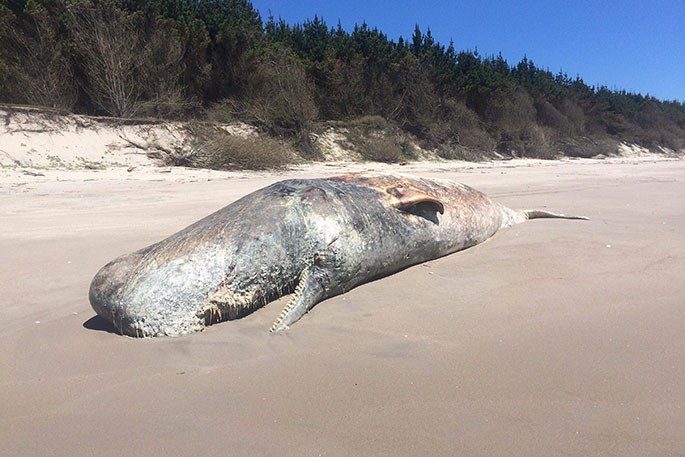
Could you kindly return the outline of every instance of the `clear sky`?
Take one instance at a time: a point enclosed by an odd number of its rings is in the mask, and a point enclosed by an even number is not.
[[[329,25],[336,25],[339,19],[345,29],[350,30],[355,24],[364,21],[388,34],[389,38],[410,37],[416,23],[424,30],[429,26],[435,39],[446,45],[452,39],[457,50],[477,49],[481,55],[501,54],[512,64],[517,63],[525,54],[539,66],[556,72],[561,69],[571,76],[579,75],[589,84],[604,84],[613,89],[623,89],[652,95],[662,99],[685,101],[685,0],[564,1],[504,0],[429,1],[417,2],[402,0],[384,1],[362,0],[252,0],[265,20],[270,10],[276,18],[281,17],[290,23],[301,22],[316,15],[324,18]]]

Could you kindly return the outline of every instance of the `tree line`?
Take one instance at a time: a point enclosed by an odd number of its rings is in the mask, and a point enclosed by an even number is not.
[[[274,134],[303,138],[320,122],[369,118],[382,120],[446,153],[460,149],[497,150],[505,154],[544,156],[561,147],[571,147],[574,138],[614,138],[651,147],[685,148],[685,104],[677,101],[662,101],[650,96],[586,84],[581,78],[545,70],[526,58],[512,66],[501,55],[488,56],[436,42],[430,31],[416,27],[411,37],[393,40],[380,30],[364,23],[347,32],[339,23],[333,26],[317,17],[295,25],[269,16],[264,21],[249,0],[1,0],[0,5],[0,102],[41,105],[82,113],[129,117],[241,119],[253,123]]]

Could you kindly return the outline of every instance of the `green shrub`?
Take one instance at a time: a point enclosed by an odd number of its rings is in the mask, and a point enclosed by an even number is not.
[[[545,159],[551,160],[557,157],[557,151],[552,142],[553,130],[549,128],[543,128],[536,124],[532,124],[525,128],[521,136],[524,146],[523,155],[527,157]]]
[[[272,132],[282,134],[289,134],[303,132],[318,116],[318,110],[314,98],[314,86],[307,75],[302,61],[291,51],[282,47],[274,47],[266,50],[262,56],[256,72],[253,76],[254,80],[242,101],[243,115],[250,121]]]

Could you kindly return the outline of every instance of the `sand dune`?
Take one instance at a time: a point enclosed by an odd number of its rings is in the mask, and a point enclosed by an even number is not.
[[[515,208],[540,208],[590,216],[592,221],[536,220],[504,230],[483,245],[409,269],[322,303],[284,335],[269,335],[265,332],[281,309],[285,298],[241,320],[213,326],[201,333],[181,338],[136,340],[111,333],[88,305],[87,286],[98,268],[114,257],[154,242],[253,190],[288,176],[336,174],[339,168],[321,166],[279,174],[237,174],[175,170],[167,174],[118,171],[48,171],[37,177],[4,170],[0,182],[0,450],[3,456],[314,455],[349,456],[446,455],[483,456],[680,456],[685,455],[685,323],[685,161],[620,163],[579,161],[521,166],[501,165],[463,169],[436,164],[404,167],[400,170],[464,182]]]

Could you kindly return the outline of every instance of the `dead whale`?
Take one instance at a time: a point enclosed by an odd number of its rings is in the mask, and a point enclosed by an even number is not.
[[[371,173],[347,175],[322,179],[294,179],[278,182],[247,195],[162,241],[114,260],[103,267],[92,280],[89,297],[93,309],[123,334],[136,337],[175,336],[198,331],[213,323],[240,318],[282,296],[295,292],[270,331],[281,331],[291,325],[320,301],[346,292],[359,285],[394,273],[411,266],[477,245],[490,237],[501,228],[535,218],[587,219],[580,216],[568,216],[537,210],[513,210],[493,201],[481,192],[459,183],[401,175]]]

